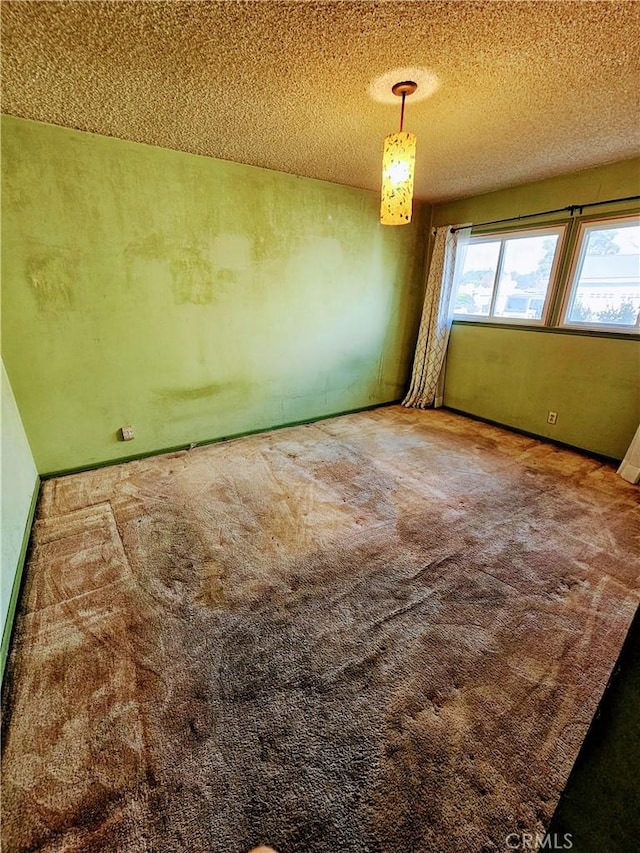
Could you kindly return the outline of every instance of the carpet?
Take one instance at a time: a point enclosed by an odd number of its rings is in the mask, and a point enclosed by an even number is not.
[[[550,820],[639,601],[639,490],[617,477],[611,464],[440,410],[424,412],[393,406],[46,481],[43,485],[5,685],[2,835],[6,852],[40,851],[240,853],[264,843],[283,853],[463,853],[504,850],[509,833],[542,832]]]

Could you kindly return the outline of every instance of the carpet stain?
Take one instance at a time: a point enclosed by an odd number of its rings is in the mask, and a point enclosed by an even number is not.
[[[39,851],[241,853],[265,843],[284,853],[449,853],[503,850],[509,832],[542,832],[554,810],[633,616],[640,594],[638,491],[597,460],[448,413],[390,407],[47,481],[43,486],[4,689],[3,846],[12,853]]]

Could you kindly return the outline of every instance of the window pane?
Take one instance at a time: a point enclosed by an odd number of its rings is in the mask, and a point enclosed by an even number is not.
[[[471,242],[467,247],[465,260],[461,275],[459,279],[454,309],[454,313],[481,316],[488,316],[500,247],[500,240],[489,242]]]
[[[585,228],[582,256],[577,273],[577,281],[569,308],[567,320],[571,322],[592,325],[625,326],[640,326],[640,223],[621,223],[610,227],[599,225]]]
[[[542,319],[545,300],[547,295],[552,267],[559,239],[558,233],[545,235],[507,239],[505,243],[504,258],[494,310],[495,316],[507,318],[538,320]]]

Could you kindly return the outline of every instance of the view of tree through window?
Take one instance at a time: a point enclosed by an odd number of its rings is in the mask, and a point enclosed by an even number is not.
[[[550,279],[563,228],[550,228],[489,238],[472,238],[468,245],[463,267],[459,277],[454,308],[454,314],[480,318],[496,318],[541,322],[549,292]]]
[[[640,327],[640,222],[636,217],[607,225],[602,222],[581,227],[579,254],[565,317],[565,323],[593,326]]]

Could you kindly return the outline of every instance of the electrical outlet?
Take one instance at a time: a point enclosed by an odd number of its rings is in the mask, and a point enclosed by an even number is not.
[[[549,411],[548,413],[547,422],[548,424],[555,425],[557,422],[557,416],[558,418],[557,412]]]
[[[133,425],[127,425],[120,428],[121,434],[123,441],[128,441],[133,440],[135,436],[134,429]]]

